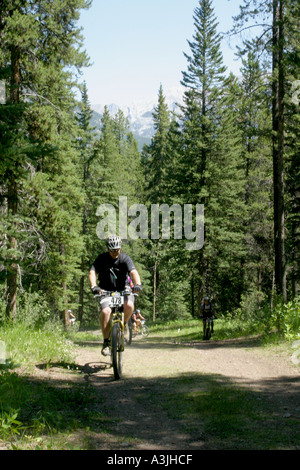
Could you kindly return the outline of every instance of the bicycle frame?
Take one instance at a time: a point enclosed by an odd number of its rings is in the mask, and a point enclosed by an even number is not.
[[[94,296],[100,299],[100,308],[103,301],[108,300],[109,304],[108,306],[111,308],[110,321],[110,334],[111,354],[112,364],[114,371],[114,376],[116,380],[121,378],[122,374],[122,354],[124,350],[124,335],[125,327],[123,307],[125,300],[125,296],[130,295],[131,291],[125,290],[120,292],[116,291],[103,291],[98,295]]]
[[[124,312],[120,312],[119,310],[115,310],[115,311],[112,310],[110,317],[110,335],[114,324],[119,323],[120,323],[123,334],[125,329],[124,316]],[[116,309],[117,309],[117,307],[113,307]]]
[[[199,317],[203,320],[204,332],[204,338],[205,340],[209,340],[211,336],[212,332],[211,334],[212,326],[214,318],[213,316],[209,317]]]

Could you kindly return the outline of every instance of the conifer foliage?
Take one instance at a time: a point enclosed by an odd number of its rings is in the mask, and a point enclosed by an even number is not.
[[[116,209],[118,231],[120,195],[132,209],[129,220],[138,204],[143,204],[150,214],[152,205],[170,207],[171,237],[163,237],[163,219],[158,218],[159,235],[152,238],[150,221],[141,238],[124,235],[124,251],[132,256],[141,276],[144,288],[138,302],[145,315],[155,320],[179,317],[183,314],[197,316],[204,295],[212,296],[218,311],[225,314],[242,310],[255,316],[262,314],[264,303],[272,304],[277,293],[286,301],[298,295],[300,250],[299,69],[300,17],[299,2],[292,0],[241,0],[240,12],[234,19],[234,26],[230,34],[241,38],[236,52],[243,61],[238,77],[228,73],[221,51],[222,38],[212,0],[199,0],[193,15],[194,27],[185,52],[186,68],[182,72],[183,97],[175,109],[169,109],[162,83],[158,89],[157,103],[153,110],[154,133],[150,143],[140,153],[128,120],[121,110],[112,115],[106,105],[98,128],[92,126],[93,113],[86,84],[78,82],[78,72],[89,64],[78,22],[82,10],[91,7],[91,0],[1,0],[0,8],[0,87],[5,89],[0,106],[0,296],[5,308],[0,311],[0,320],[15,319],[24,294],[38,294],[54,316],[58,315],[68,324],[68,308],[73,309],[81,322],[94,318],[95,306],[87,279],[90,264],[105,247],[95,228],[102,220],[97,208],[104,203]],[[186,204],[204,206],[204,244],[200,249],[188,250],[185,237],[175,236],[175,205],[184,208]],[[244,39],[239,34],[254,31]]]
[[[16,313],[18,288],[29,284],[48,293],[55,307],[62,312],[66,310],[69,299],[68,289],[71,285],[77,272],[77,257],[82,249],[82,241],[78,235],[79,220],[77,214],[82,203],[79,180],[76,170],[77,152],[72,144],[75,129],[74,114],[75,101],[72,89],[74,83],[70,68],[79,69],[89,62],[85,52],[81,50],[82,38],[76,23],[79,18],[80,9],[88,7],[90,2],[84,0],[44,1],[33,2],[25,0],[13,2],[5,1],[0,4],[0,25],[1,57],[0,80],[6,84],[6,103],[0,106],[1,146],[1,158],[0,171],[3,220],[1,224],[2,240],[2,269],[6,274],[6,286],[5,295],[7,317],[14,317]]]

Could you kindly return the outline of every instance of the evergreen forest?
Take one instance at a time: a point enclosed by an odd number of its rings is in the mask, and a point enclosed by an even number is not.
[[[299,320],[300,245],[300,4],[298,0],[242,0],[231,31],[226,32],[227,38],[234,37],[238,44],[236,52],[243,62],[238,77],[228,72],[221,53],[221,36],[212,0],[200,0],[193,13],[194,27],[185,49],[186,68],[182,72],[183,98],[176,111],[168,109],[162,83],[157,93],[157,103],[153,112],[154,134],[150,143],[140,151],[124,113],[120,110],[113,117],[105,107],[99,132],[91,125],[92,113],[87,85],[82,81],[81,71],[91,63],[78,22],[82,10],[90,8],[91,0],[1,0],[0,7],[0,271],[0,322],[17,322],[20,317],[37,324],[51,317],[68,324],[68,309],[72,310],[83,325],[95,320],[96,306],[88,280],[89,269],[97,255],[106,249],[104,241],[97,236],[97,227],[104,215],[97,208],[106,204],[114,207],[118,215],[120,197],[127,198],[128,208],[141,204],[150,212],[153,205],[193,205],[193,230],[196,226],[195,205],[204,205],[204,242],[201,249],[186,249],[187,239],[175,235],[175,216],[170,209],[171,236],[164,237],[162,219],[158,237],[151,237],[150,222],[146,236],[136,214],[128,214],[128,219],[145,236],[123,239],[123,251],[132,257],[142,280],[143,290],[136,303],[148,319],[158,321],[197,317],[204,296],[211,296],[219,315],[263,321],[280,305],[279,329],[285,321],[284,313],[292,310]]]

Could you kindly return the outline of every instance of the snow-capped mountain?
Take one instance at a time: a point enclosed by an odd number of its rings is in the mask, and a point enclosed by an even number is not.
[[[135,136],[137,136],[145,140],[145,141],[150,140],[154,133],[153,118],[152,113],[158,102],[158,96],[157,96],[150,100],[140,101],[135,101],[125,106],[120,106],[116,104],[111,104],[107,105],[111,115],[114,116],[120,108],[129,121],[131,130]],[[177,104],[182,102],[183,91],[181,87],[174,87],[174,88],[167,90],[164,94],[166,102],[170,111],[175,111],[177,107]],[[104,105],[99,104],[91,105],[92,110],[102,116],[104,109]]]

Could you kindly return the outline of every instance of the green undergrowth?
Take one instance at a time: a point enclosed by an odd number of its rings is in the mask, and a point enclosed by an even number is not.
[[[66,364],[70,368],[74,363],[74,346],[59,323],[51,322],[40,328],[31,326],[26,323],[17,322],[0,327],[0,339],[2,347],[2,354],[0,368],[0,439],[11,448],[43,448],[51,446],[52,436],[62,429],[67,432],[69,428],[74,428],[74,424],[78,417],[78,411],[86,399],[87,394],[77,386],[68,387],[52,386],[42,382],[36,382],[30,378],[30,372],[33,367],[47,368],[54,363]]]
[[[149,325],[152,336],[165,337],[172,339],[177,339],[180,341],[196,341],[202,339],[203,333],[202,321],[198,319],[184,318],[179,320],[167,322],[168,323],[160,322]],[[222,318],[214,320],[214,331],[213,340],[221,340],[246,336],[256,335],[261,331],[256,326],[250,323],[233,319]]]
[[[7,325],[0,328],[0,340],[4,342],[6,346],[6,355],[9,362],[17,365],[28,366],[41,362],[50,363],[57,360],[64,361],[70,361],[73,356],[73,346],[72,342],[68,340],[67,336],[60,325],[48,325],[42,328],[32,328],[21,323]]]

